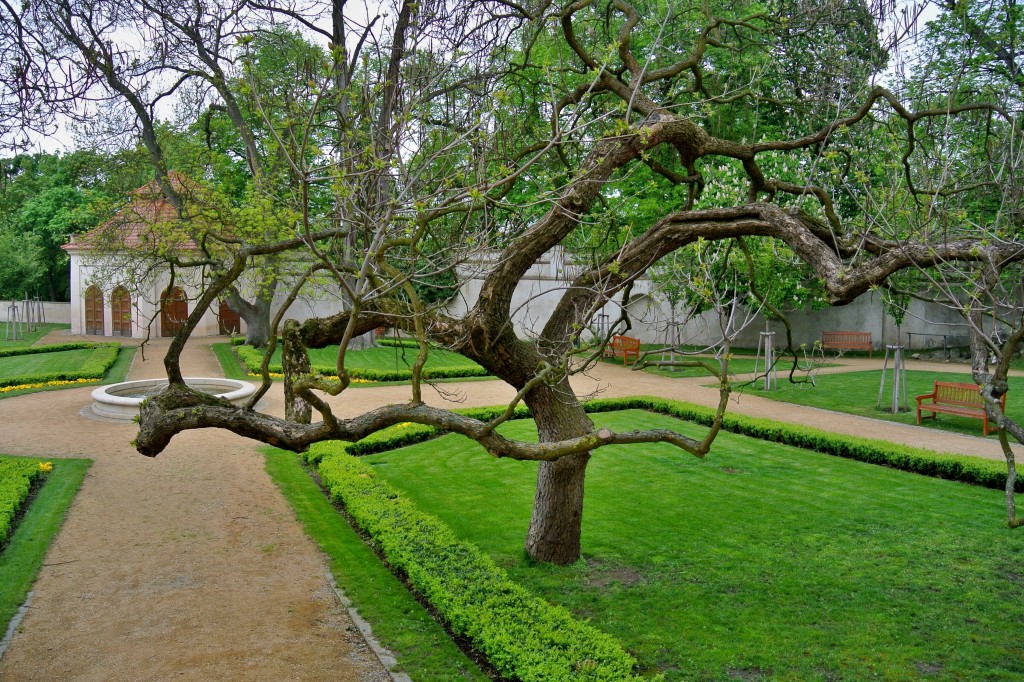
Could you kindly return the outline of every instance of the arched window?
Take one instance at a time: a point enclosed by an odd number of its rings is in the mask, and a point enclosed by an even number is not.
[[[85,302],[85,334],[104,335],[104,315],[103,296],[101,290],[95,285],[91,285],[86,289],[84,298]]]
[[[172,336],[183,327],[188,316],[188,301],[184,292],[179,286],[165,290],[161,298],[161,336],[166,337]]]
[[[130,337],[132,334],[131,301],[128,291],[122,286],[118,286],[112,293],[111,298],[112,320],[112,335],[117,336],[125,336]]]

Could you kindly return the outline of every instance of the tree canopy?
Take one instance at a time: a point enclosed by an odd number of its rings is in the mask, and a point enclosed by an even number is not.
[[[968,191],[983,163],[996,174],[998,153],[1020,148],[1019,98],[1001,98],[995,89],[936,90],[928,79],[885,88],[877,81],[892,46],[876,28],[891,3],[727,2],[695,3],[637,0],[395,2],[375,16],[360,14],[342,0],[321,4],[235,2],[208,6],[156,0],[139,3],[39,0],[15,17],[18,29],[48,47],[44,57],[74,76],[75,90],[47,81],[28,91],[11,78],[6,88],[56,106],[75,96],[114,112],[107,120],[137,131],[165,193],[185,219],[203,210],[166,182],[170,156],[158,136],[158,103],[175,97],[188,102],[207,144],[245,166],[257,204],[291,217],[270,231],[210,230],[196,240],[202,251],[192,264],[209,268],[210,283],[165,358],[171,389],[144,405],[137,449],[154,456],[182,429],[218,427],[296,451],[328,438],[355,440],[398,422],[430,423],[472,437],[495,456],[542,461],[526,550],[537,559],[565,563],[578,559],[585,469],[592,452],[607,444],[665,441],[703,457],[719,429],[730,388],[723,380],[718,421],[699,439],[664,430],[620,432],[594,428],[568,382],[600,356],[585,352],[592,317],[662,259],[672,256],[690,284],[685,296],[746,297],[752,289],[777,298],[800,284],[834,305],[848,302],[902,270],[929,272],[951,262],[970,267],[1020,262],[1024,250],[1016,232],[977,231],[969,221],[916,222],[930,205],[973,196],[980,216],[986,196]],[[280,417],[233,407],[185,387],[178,362],[181,347],[207,306],[232,288],[253,261],[299,252],[306,272],[288,287],[292,297],[306,278],[335,288],[346,310],[329,318],[276,325],[269,342],[285,346],[288,404],[310,406]],[[488,423],[424,403],[421,369],[432,342],[464,354],[512,386],[537,419],[539,443],[509,440],[495,429],[513,410]],[[336,417],[325,399],[349,388],[344,355],[358,336],[380,326],[397,327],[420,342],[408,403],[381,406],[351,420]],[[572,250],[580,267],[532,338],[519,337],[512,322],[515,287],[532,265],[558,245]],[[454,315],[422,288],[473,258],[492,264],[466,315]],[[336,376],[309,375],[304,349],[340,344]],[[748,287],[709,285],[742,267]],[[722,243],[723,267],[708,267],[705,244]],[[129,28],[152,39],[135,46],[112,37]],[[774,275],[798,262],[807,268],[775,286]],[[950,148],[950,130],[972,143]],[[956,3],[947,15],[975,14]],[[27,57],[10,38],[5,49]]]

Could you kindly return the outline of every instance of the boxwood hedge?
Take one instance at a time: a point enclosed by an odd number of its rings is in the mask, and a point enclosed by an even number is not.
[[[0,547],[5,542],[12,528],[12,524],[15,517],[28,496],[34,481],[42,476],[43,472],[39,465],[41,460],[0,456]]]
[[[638,680],[633,672],[636,662],[614,638],[573,617],[567,610],[535,597],[514,581],[475,545],[458,539],[448,526],[434,516],[418,510],[411,502],[376,477],[371,467],[345,452],[345,445],[335,442],[314,445],[311,460],[319,461],[318,472],[332,498],[343,504],[350,517],[371,537],[390,565],[405,575],[410,585],[436,609],[455,635],[467,638],[503,677],[528,682]]]

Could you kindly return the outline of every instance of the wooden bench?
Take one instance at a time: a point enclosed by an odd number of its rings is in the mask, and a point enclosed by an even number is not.
[[[979,386],[972,383],[934,381],[932,393],[916,396],[917,404],[917,423],[920,424],[922,419],[922,410],[933,412],[932,416],[924,419],[936,419],[939,412],[983,420],[983,433],[986,437],[989,432],[989,424]],[[1005,412],[1006,393],[1000,397],[1001,410]],[[929,399],[933,402],[925,404],[921,402]]]
[[[610,344],[605,350],[605,355],[611,357],[622,357],[625,366],[629,365],[629,358],[632,354],[635,363],[639,358],[640,350],[640,340],[632,337],[616,335],[613,336]]]
[[[822,331],[821,346],[823,350],[868,350],[870,359],[872,352],[872,337],[870,332],[842,331]]]

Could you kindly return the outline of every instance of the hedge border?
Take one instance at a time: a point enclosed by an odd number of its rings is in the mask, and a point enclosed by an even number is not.
[[[14,521],[26,501],[35,482],[44,476],[45,472],[42,466],[43,460],[36,458],[20,458],[5,456],[0,456],[0,548],[3,548],[13,528]]]
[[[563,607],[555,606],[535,596],[515,582],[474,544],[458,539],[453,531],[437,517],[418,510],[412,502],[376,477],[372,467],[346,452],[346,444],[331,442],[314,445],[321,484],[375,544],[391,567],[403,574],[413,589],[429,602],[456,636],[467,638],[503,677],[524,682],[605,682],[646,679],[633,674],[636,662],[613,637],[578,619]]]
[[[456,367],[424,369],[422,375],[424,379],[443,379],[481,377],[490,375],[486,369],[477,365],[468,365],[464,367]],[[348,370],[350,378],[371,381],[407,381],[412,379],[412,370],[378,370],[370,368],[352,368]],[[250,372],[260,374],[263,360],[263,352],[245,344],[234,348],[237,355]],[[336,376],[336,366],[313,365],[310,370],[329,376]],[[267,370],[272,373],[283,373],[283,366],[279,363],[270,363]]]
[[[81,369],[72,371],[52,372],[27,375],[17,375],[0,379],[0,387],[68,380],[89,379],[101,380],[115,362],[121,349],[121,345],[117,343],[87,344],[65,344],[29,348],[34,349],[33,353],[13,353],[4,357],[12,355],[24,355],[38,353],[93,349],[109,351],[86,362]]]

